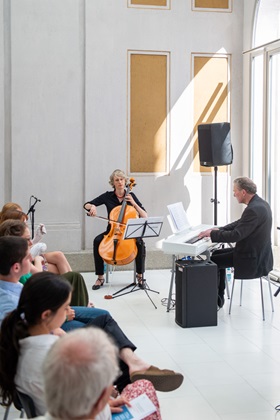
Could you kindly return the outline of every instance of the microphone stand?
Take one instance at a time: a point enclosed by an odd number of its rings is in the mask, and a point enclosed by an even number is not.
[[[32,240],[34,237],[34,220],[35,206],[38,201],[42,201],[32,195],[30,198],[30,204],[31,202],[31,198],[33,198],[35,200],[33,204],[31,205],[30,206],[29,211],[28,209],[27,215],[31,214],[30,215],[31,224]]]

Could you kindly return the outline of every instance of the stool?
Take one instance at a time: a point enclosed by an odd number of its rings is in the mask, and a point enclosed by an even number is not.
[[[107,284],[109,281],[109,273],[112,273],[112,270],[111,265],[107,264],[106,266],[106,270],[105,281]]]
[[[262,308],[263,320],[265,320],[264,307],[263,291],[262,282],[263,277],[268,283],[270,296],[272,312],[274,312],[273,298],[272,297],[271,282],[269,277],[268,275],[266,276],[261,276],[259,277],[260,281],[261,296]],[[230,302],[229,310],[229,314],[231,314],[231,309],[233,297],[234,290],[235,280],[241,280],[240,297],[240,306],[242,306],[242,299],[243,283],[243,279],[237,279],[233,278],[233,282],[232,287]],[[245,279],[246,281],[251,279]]]
[[[109,283],[109,274],[112,274],[112,265],[108,264],[107,264],[106,268],[105,281],[107,283]],[[136,279],[136,265],[134,262],[134,279]]]

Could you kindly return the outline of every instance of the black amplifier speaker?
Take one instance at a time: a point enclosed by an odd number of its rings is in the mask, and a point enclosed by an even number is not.
[[[217,265],[211,261],[199,260],[176,260],[176,296],[175,319],[177,324],[184,328],[192,327],[217,326],[217,296],[218,272]]]
[[[198,141],[199,147],[200,165],[203,166],[210,167],[228,165],[232,164],[233,158],[233,152],[231,142],[230,127],[230,123],[226,122],[221,123],[203,124],[198,126]]]

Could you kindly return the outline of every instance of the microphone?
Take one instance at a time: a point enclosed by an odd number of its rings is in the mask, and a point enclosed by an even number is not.
[[[36,200],[36,201],[41,202],[41,200],[34,196],[34,195],[30,196]]]

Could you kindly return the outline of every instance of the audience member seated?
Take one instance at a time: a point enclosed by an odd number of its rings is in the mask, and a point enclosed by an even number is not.
[[[122,374],[118,379],[116,384],[120,392],[129,383],[141,379],[149,379],[158,391],[170,391],[179,387],[183,380],[183,375],[170,370],[162,370],[149,364],[137,356],[135,346],[125,335],[116,322],[107,311],[94,308],[78,308],[89,314],[85,322],[73,320],[68,322],[64,320],[69,314],[69,305],[71,297],[71,286],[63,277],[47,272],[36,273],[22,286],[18,281],[21,275],[29,271],[30,267],[30,260],[27,242],[24,238],[12,237],[0,237],[0,320],[3,320],[0,337],[0,346],[1,378],[10,377],[9,370],[11,365],[5,362],[6,357],[14,356],[13,370],[17,364],[18,354],[14,352],[14,345],[18,350],[21,344],[20,340],[28,335],[33,335],[36,330],[42,339],[43,330],[47,334],[61,325],[64,330],[68,331],[67,326],[73,322],[72,329],[82,326],[98,326],[111,336],[119,349],[120,365]],[[63,313],[64,317],[59,317],[59,326],[53,320],[57,320],[58,306],[57,300],[61,299],[61,292],[63,288],[67,289],[69,297]],[[0,386],[5,394],[5,382]],[[19,389],[32,397],[28,390]],[[30,331],[29,326],[35,327]],[[27,328],[22,330],[23,325]]]
[[[120,397],[114,399],[110,398],[112,390],[112,384],[118,373],[117,349],[106,334],[98,328],[90,328],[86,331],[81,329],[66,335],[53,343],[44,360],[42,368],[45,400],[48,413],[44,416],[37,417],[37,419],[62,420],[94,419],[99,420],[108,420],[112,418],[111,413],[123,413],[122,405],[130,406],[130,400],[145,393],[155,405],[154,413],[146,417],[147,420],[160,420],[161,418],[158,399],[154,388],[148,380],[141,380],[127,386]]]
[[[72,269],[67,259],[64,254],[60,251],[45,252],[47,247],[45,243],[39,242],[40,238],[40,233],[42,224],[40,224],[39,229],[37,228],[35,237],[32,241],[31,253],[34,259],[37,256],[41,256],[41,264],[43,263],[44,269],[57,274],[63,274],[72,271]],[[22,210],[22,208],[17,203],[9,202],[4,205],[0,214],[0,225],[6,220],[11,219],[20,220],[27,223],[28,217]]]
[[[62,275],[66,277],[71,284],[73,288],[72,298],[71,303],[72,306],[93,306],[93,304],[89,302],[89,298],[87,288],[83,276],[79,273],[71,271]],[[19,236],[27,239],[30,248],[32,244],[29,228],[25,223],[18,220],[9,220],[9,219],[0,224],[0,237],[5,236]],[[38,255],[34,258],[29,273],[21,277],[19,281],[23,284],[31,277],[31,275],[44,270],[43,261],[43,257]]]

